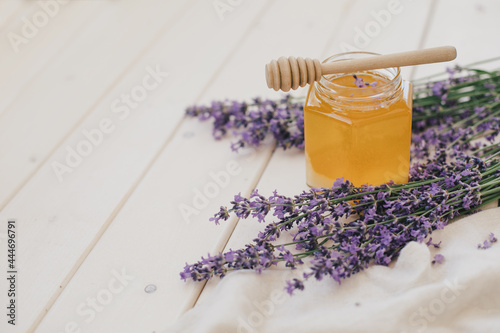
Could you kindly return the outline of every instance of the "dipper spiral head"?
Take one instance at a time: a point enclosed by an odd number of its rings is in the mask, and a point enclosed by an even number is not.
[[[303,87],[307,84],[311,84],[320,79],[322,75],[321,64],[317,59],[288,57],[290,58],[282,57],[277,60],[273,60],[265,66],[267,84],[269,88],[271,88],[277,91],[280,90],[287,92],[291,89],[294,90],[299,87]]]

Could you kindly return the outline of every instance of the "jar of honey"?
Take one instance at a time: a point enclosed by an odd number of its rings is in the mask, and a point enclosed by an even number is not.
[[[321,79],[310,86],[304,108],[305,146],[306,160],[306,178],[308,186],[319,187],[332,187],[334,181],[341,177],[352,182],[355,186],[368,185],[378,185],[392,181],[399,184],[408,182],[409,171],[412,113],[412,91],[410,82],[402,80],[399,67],[345,74],[324,75]],[[339,61],[377,55],[369,52],[349,52],[327,58],[323,63]]]

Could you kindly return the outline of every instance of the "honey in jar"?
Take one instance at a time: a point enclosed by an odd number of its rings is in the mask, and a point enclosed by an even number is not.
[[[378,185],[392,181],[399,184],[408,182],[410,155],[412,103],[411,83],[402,80],[399,67],[345,74],[326,75],[310,86],[304,108],[306,171],[307,185],[315,187],[332,187],[334,181],[341,177],[352,182],[355,186],[368,185]],[[375,55],[367,52],[350,52],[327,58],[324,63]]]

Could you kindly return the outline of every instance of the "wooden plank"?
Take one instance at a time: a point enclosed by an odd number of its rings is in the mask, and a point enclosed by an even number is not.
[[[100,13],[105,15],[100,19],[105,19],[103,23],[107,20],[111,23],[113,23],[113,17],[117,14],[126,14],[127,8],[131,11],[128,16],[133,13],[137,12],[137,8],[132,7],[131,9],[130,6],[121,7],[121,9],[117,10],[116,6],[116,2],[113,7],[106,13]],[[164,9],[162,10],[168,9],[168,11],[172,17],[180,11],[175,9],[179,9],[188,8],[185,6],[189,6],[189,5],[188,1],[186,4],[183,3],[178,6],[175,4],[169,7],[164,7],[163,5],[159,7],[157,6],[153,8],[156,9]],[[95,34],[102,34],[102,32],[99,32],[99,26],[95,27],[97,26],[91,24],[89,27],[90,31],[86,31],[87,35],[85,38],[81,39],[82,42],[80,46],[84,45],[87,41],[88,38],[93,38],[92,34],[94,34],[93,30],[95,30]],[[164,26],[165,27],[169,26],[170,22],[169,19],[168,21],[169,16],[164,14],[162,18],[166,18],[168,20],[166,21],[162,21]],[[129,47],[128,43],[135,41],[132,39],[133,40],[129,39],[128,40],[124,38],[123,40],[123,44],[128,46]],[[82,57],[74,57],[73,61],[75,61],[79,62],[85,55],[80,56]],[[129,25],[129,26],[135,21],[131,19],[130,22],[124,22],[122,23]],[[44,300],[42,304],[34,304],[36,305],[43,306],[47,302],[48,298]],[[53,293],[53,290],[49,288],[44,292],[50,293],[49,295]],[[23,322],[24,326],[27,326],[31,323],[27,320]],[[37,312],[33,311],[31,315],[35,317],[40,311]],[[147,18],[147,13],[143,12],[144,16],[144,20],[148,19]],[[43,93],[43,91],[49,91],[50,93],[50,88],[48,89],[42,89],[41,96]],[[30,307],[26,307],[28,313],[32,310]],[[106,14],[111,14],[111,16],[106,19],[106,18],[105,18]],[[51,180],[53,180],[54,174],[53,173],[48,175],[52,176],[51,177]],[[150,7],[145,7],[150,9],[148,10],[152,13],[152,8]],[[34,288],[37,284],[35,281],[32,285]],[[61,278],[59,281],[58,281],[54,283],[59,283],[63,281]],[[21,328],[18,329],[24,331],[23,329],[23,325],[20,325]],[[35,109],[30,111],[34,112],[40,111]],[[14,215],[18,215],[18,213],[13,213],[15,214],[9,215],[12,217]],[[94,41],[98,41],[99,39],[94,37]],[[3,175],[7,177],[12,175],[13,174]],[[31,193],[35,195],[36,195],[40,193],[41,192],[37,192],[37,193]],[[66,111],[67,113],[67,110],[58,110],[61,112]],[[158,31],[163,32],[164,28],[163,28]],[[115,44],[115,48],[119,46],[119,44]],[[70,264],[74,264],[74,260],[72,260]],[[136,43],[137,46],[140,46],[140,43]],[[50,263],[49,265],[46,265],[46,267],[50,267]],[[34,249],[32,249],[36,252],[38,250]],[[25,310],[21,307],[21,311]],[[153,16],[149,15],[150,18],[155,16]],[[143,22],[138,22],[142,25]],[[6,159],[5,155],[1,156],[5,158]],[[28,294],[24,297],[28,297],[29,293]],[[127,58],[128,56],[124,57],[122,58]],[[22,207],[21,210],[25,210]],[[7,213],[5,214],[9,214],[7,209]],[[39,296],[43,296],[43,292],[42,294]],[[117,23],[116,20],[115,18],[115,23]],[[61,74],[63,74],[62,71],[61,69]],[[4,194],[3,190],[1,193]],[[74,67],[73,65],[70,67]],[[107,107],[109,108],[109,104]],[[41,87],[37,87],[40,88],[41,90]],[[6,144],[5,142],[2,143]],[[103,50],[106,51],[106,49]],[[9,140],[6,141],[9,142]],[[14,211],[16,211],[15,208]],[[144,9],[147,10],[149,9]],[[124,27],[119,27],[122,28]],[[126,47],[125,50],[127,49]],[[70,102],[72,101],[67,101]],[[43,189],[42,192],[43,194]]]
[[[423,45],[425,47],[433,47],[443,45],[454,45],[457,49],[457,59],[452,63],[446,66],[452,67],[454,64],[463,65],[467,65],[471,63],[500,56],[500,44],[492,41],[492,37],[496,32],[500,30],[500,22],[497,17],[500,12],[500,2],[493,0],[463,1],[458,4],[455,0],[440,0],[437,4],[432,21],[429,26],[428,37]],[[434,64],[423,66],[417,66],[415,79],[434,74],[442,71],[446,68],[441,64]],[[500,68],[500,61],[489,64],[479,66],[485,69],[496,69]]]
[[[18,219],[24,244],[19,255],[24,288],[19,300],[23,307],[19,310],[24,316],[20,331],[24,331],[29,326],[34,329],[75,273],[133,191],[147,166],[153,159],[183,115],[183,107],[178,104],[181,99],[194,100],[201,90],[211,81],[212,77],[227,59],[228,54],[237,46],[242,35],[253,26],[253,20],[266,5],[265,1],[244,5],[221,22],[210,2],[200,0],[195,3],[190,11],[178,16],[177,21],[133,67],[127,75],[106,95],[89,116],[60,147],[0,214],[0,219],[4,220],[8,216],[14,216]],[[65,174],[62,183],[58,182],[51,165],[53,161],[64,161],[67,153],[66,146],[75,147],[84,139],[83,131],[95,129],[105,117],[112,120],[115,128],[71,174]],[[113,113],[111,107],[116,99],[141,85],[149,67],[153,70],[158,68],[169,73],[162,84],[148,94],[147,99],[125,117],[123,112]],[[39,327],[37,331],[59,332],[71,328],[71,322],[76,319],[85,331],[95,331],[84,320],[86,316],[78,316],[74,307],[64,315]],[[133,326],[130,322],[130,314],[120,314],[119,310],[116,316],[111,312],[106,312],[112,328],[106,332],[115,331],[116,320],[131,331],[145,330],[145,326]],[[113,276],[113,267],[98,285],[97,292],[106,287]],[[115,261],[117,274],[121,273],[122,264]],[[126,292],[116,296],[112,304],[125,296]],[[144,293],[142,284],[138,290],[134,288],[129,291]],[[97,295],[87,294],[80,302]],[[151,249],[151,243],[147,242],[143,244]],[[157,219],[151,222],[165,221]]]
[[[207,249],[214,251],[222,249],[228,238],[235,221],[229,222],[225,228],[216,227],[206,220],[221,202],[228,202],[238,189],[247,190],[254,187],[272,151],[272,145],[267,145],[255,152],[241,155],[232,153],[229,148],[230,139],[219,142],[212,140],[210,126],[191,119],[185,119],[181,124],[172,139],[94,249],[87,258],[40,327],[43,332],[69,318],[82,319],[72,315],[76,307],[90,295],[96,294],[110,278],[109,271],[115,267],[124,267],[136,279],[106,307],[106,316],[97,317],[86,326],[91,330],[110,330],[117,321],[111,319],[129,317],[133,314],[138,322],[132,324],[147,330],[158,330],[169,324],[194,303],[203,285],[197,284],[186,284],[179,280],[179,271],[185,260],[194,260]],[[303,49],[321,50],[325,42],[332,30],[331,22],[341,16],[343,6],[349,2],[312,1],[305,8],[302,1],[277,1],[261,18],[242,45],[204,92],[202,100],[239,96],[247,98],[262,94],[276,95],[266,89],[262,67],[271,57],[289,54],[303,54]],[[195,211],[185,219],[179,208],[189,206]],[[148,295],[143,289],[149,284],[157,285],[157,292]],[[139,217],[146,232],[137,233],[137,221]],[[202,199],[198,191],[208,191],[210,198]],[[129,322],[127,327],[118,327],[120,331],[133,331]],[[240,20],[240,14],[235,10],[230,19]],[[283,25],[289,26],[292,31],[280,29]],[[265,48],[266,52],[256,51],[256,44],[259,48]],[[122,242],[134,236],[134,242]],[[244,6],[252,7],[253,3]]]
[[[26,85],[46,66],[49,61],[55,61],[55,58],[63,53],[62,49],[76,39],[75,34],[88,24],[88,20],[97,15],[96,9],[102,10],[103,6],[111,7],[112,3],[105,1],[75,1],[56,6],[53,2],[47,1],[45,10],[41,7],[39,2],[35,2],[37,6],[27,8],[23,12],[16,15],[16,19],[11,22],[6,29],[5,38],[0,39],[0,52],[1,56],[0,71],[3,75],[0,78],[0,89],[3,93],[0,102],[0,118],[12,102],[22,94]],[[37,32],[32,36],[22,32],[28,30],[25,18],[32,24],[35,13],[37,17],[48,17],[46,23],[36,28]],[[18,39],[23,42],[17,43]]]
[[[419,2],[408,0],[399,1],[379,1],[359,2],[355,3],[352,15],[345,19],[345,23],[337,33],[335,42],[331,43],[327,49],[327,54],[331,55],[352,50],[387,54],[414,50],[420,48],[421,41],[431,7],[431,1]],[[402,74],[405,79],[410,79],[413,67],[402,68]]]
[[[431,0],[418,3],[400,2],[404,9],[398,16],[394,16],[390,23],[376,36],[370,40],[370,44],[365,49],[359,48],[364,51],[368,50],[380,53],[389,53],[417,48],[426,23],[426,18],[431,4]],[[284,195],[292,196],[308,189],[305,180],[305,166],[304,153],[300,151],[288,151],[276,150],[256,187],[263,196],[270,196],[275,189],[280,193]],[[346,15],[344,22],[333,39],[325,49],[327,54],[333,54],[345,51],[341,45],[349,44],[359,30],[375,21],[371,13],[374,11],[387,10],[387,2],[383,0],[356,3]],[[263,229],[263,225],[250,218],[239,222],[225,248],[226,250],[241,248]],[[207,283],[198,302],[201,303],[205,301],[219,282],[219,279],[213,279]],[[407,26],[413,27],[409,37],[396,45],[392,45],[394,38]],[[237,189],[234,194],[238,193]]]
[[[110,6],[105,6],[79,34],[79,42],[70,44],[58,58],[58,61],[50,64],[25,88],[0,119],[0,209],[2,209],[13,196],[29,179],[59,145],[89,113],[109,90],[116,84],[145,49],[149,48],[170,21],[175,21],[177,12],[185,7],[185,2],[150,1],[143,3],[131,0],[116,2],[109,2]]]

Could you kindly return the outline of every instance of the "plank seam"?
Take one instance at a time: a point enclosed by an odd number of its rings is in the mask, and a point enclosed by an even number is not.
[[[252,182],[252,185],[248,191],[246,192],[245,197],[249,197],[260,181],[272,158],[277,147],[275,143],[270,149],[267,153],[268,155],[262,167],[258,171]],[[236,228],[241,220],[239,217],[234,223],[234,227],[230,231],[229,235],[222,248],[222,252],[226,251],[226,247]],[[202,286],[199,293],[193,303],[190,307],[189,305],[181,311],[181,314],[185,312],[196,305],[206,285],[206,280]]]
[[[422,49],[425,45],[425,41],[426,42],[433,23],[438,0],[432,0],[431,4],[430,4],[428,13],[422,34],[418,45],[418,49]],[[412,66],[411,69],[410,76],[409,74],[410,82],[414,77],[418,67]]]
[[[344,24],[344,23],[348,16],[348,14],[352,9],[356,1],[357,0],[352,0],[345,3],[344,6],[345,15],[341,15],[340,19],[337,21],[331,35],[328,39],[322,52],[321,53],[322,58],[326,58],[326,57],[330,56],[327,52],[338,38],[340,31],[340,26],[341,28]]]

